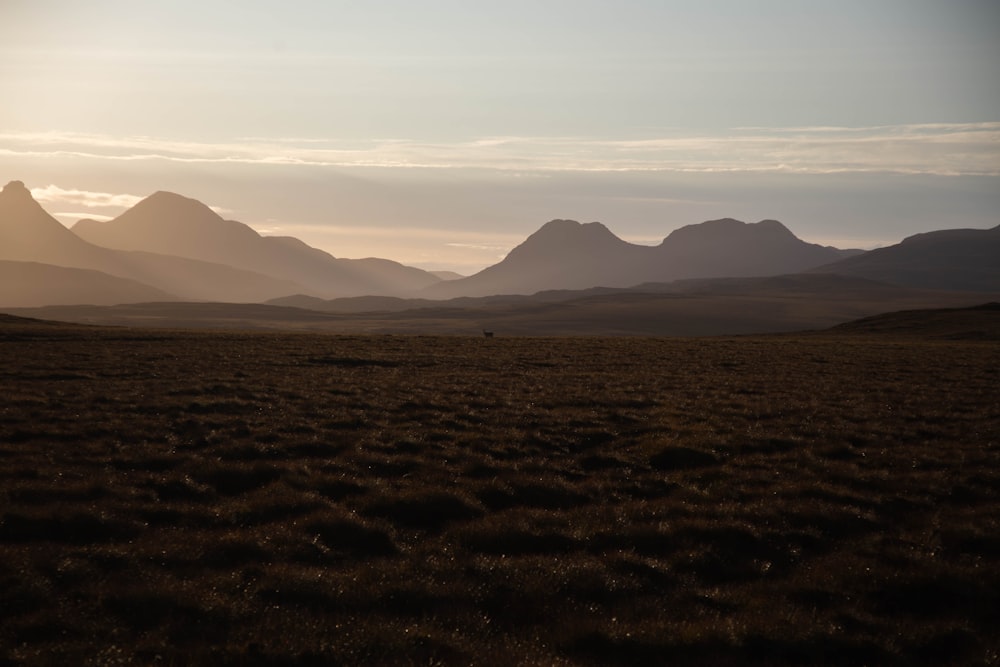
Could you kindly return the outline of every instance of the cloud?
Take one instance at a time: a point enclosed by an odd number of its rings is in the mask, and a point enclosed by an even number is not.
[[[30,188],[31,195],[39,202],[82,206],[86,208],[101,209],[101,208],[126,209],[132,207],[144,198],[138,195],[98,192],[75,189],[65,189],[53,184],[43,187]],[[91,213],[64,212],[55,215],[67,218],[91,218],[97,220],[107,220],[113,217]],[[219,206],[208,206],[212,210],[220,216],[234,214],[234,210]]]
[[[309,167],[413,169],[479,169],[521,174],[553,172],[635,172],[724,173],[757,172],[804,174],[871,173],[1000,176],[1000,122],[940,123],[862,127],[747,127],[694,135],[672,134],[634,139],[579,137],[484,137],[466,141],[434,142],[400,139],[385,139],[362,142],[319,138],[245,139],[229,142],[188,142],[142,136],[120,137],[73,133],[0,133],[0,157],[64,157],[121,161],[167,161],[185,163],[223,163]]]
[[[489,251],[508,251],[510,247],[509,245],[493,245],[469,243],[450,242],[443,244],[448,247],[469,249]]]
[[[49,185],[42,188],[31,188],[31,195],[40,202],[76,205],[88,208],[128,208],[141,201],[143,197],[127,194],[118,194],[71,189],[64,189],[55,185]],[[68,217],[75,214],[60,214]],[[89,214],[89,217],[99,217]]]
[[[74,220],[89,219],[103,222],[111,220],[114,216],[100,214],[96,214],[91,212],[55,212],[51,214],[58,219]]]

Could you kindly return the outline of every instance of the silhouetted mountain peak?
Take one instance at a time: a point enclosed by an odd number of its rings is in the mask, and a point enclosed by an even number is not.
[[[204,252],[209,245],[224,248],[227,244],[239,242],[257,242],[260,238],[258,233],[243,223],[225,220],[209,207],[200,201],[167,191],[158,191],[144,199],[116,218],[107,222],[97,222],[87,219],[80,220],[72,228],[76,234],[98,245],[119,249],[159,251],[209,261],[218,261],[218,257]]]
[[[178,220],[202,219],[211,220],[221,220],[220,216],[209,207],[200,201],[167,191],[157,191],[136,204],[128,213],[150,216],[163,219],[168,218]]]
[[[731,218],[724,218],[681,227],[673,231],[665,238],[663,243],[672,242],[692,242],[715,243],[733,240],[739,238],[781,237],[796,239],[793,233],[779,221],[770,219],[761,221],[757,223],[747,223]]]
[[[388,292],[403,293],[440,281],[427,272],[386,260],[338,260],[330,254],[291,237],[264,237],[245,223],[224,219],[204,203],[172,192],[158,190],[116,218],[107,222],[79,221],[72,229],[78,236],[96,245],[117,250],[156,252],[233,267],[297,283],[300,290],[333,296]]]
[[[572,220],[555,219],[545,224],[511,252],[512,257],[526,252],[559,253],[572,249],[598,251],[607,247],[626,243],[616,236],[600,222],[582,223]]]
[[[795,236],[784,224],[779,221],[771,219],[767,219],[759,222],[754,225],[759,229],[774,232],[781,232],[779,233]]]
[[[534,236],[543,235],[562,235],[585,234],[593,236],[615,236],[606,226],[599,222],[583,223],[574,220],[564,219],[555,219],[546,223],[539,228]]]
[[[512,250],[503,261],[467,278],[433,286],[429,292],[438,296],[509,294],[529,294],[548,289],[579,289],[593,287],[625,287],[648,282],[663,282],[684,278],[746,277],[793,273],[836,260],[844,251],[803,242],[779,221],[769,219],[749,224],[729,217],[686,226],[673,231],[658,247],[634,244],[621,239],[600,223],[582,224],[576,221],[559,219],[550,221]]]
[[[24,197],[31,198],[30,192],[21,180],[12,180],[2,189],[2,194],[7,197]]]
[[[8,183],[0,193],[0,203],[9,216],[16,212],[20,214],[30,213],[36,217],[43,215],[47,218],[50,217],[44,211],[39,203],[32,197],[31,193],[22,181],[15,180]]]
[[[36,245],[67,236],[68,230],[54,218],[48,214],[34,198],[22,181],[10,181],[0,192],[0,224],[11,236],[0,239],[7,246],[6,250],[15,245],[19,245],[31,238]]]

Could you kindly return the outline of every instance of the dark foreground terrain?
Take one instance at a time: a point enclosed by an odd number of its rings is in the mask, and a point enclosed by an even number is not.
[[[359,664],[685,664],[976,665],[1000,661],[1000,352],[997,342],[836,334],[724,339],[399,337],[100,329],[0,320],[0,664],[158,665]]]

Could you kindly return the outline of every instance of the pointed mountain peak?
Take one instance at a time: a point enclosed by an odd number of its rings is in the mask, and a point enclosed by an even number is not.
[[[30,192],[23,182],[18,180],[12,180],[2,189],[2,194],[9,197],[31,197]]]
[[[84,244],[68,229],[45,210],[21,181],[10,181],[0,192],[0,257],[20,261],[50,261],[64,265],[72,265],[64,263]]]
[[[15,180],[8,183],[0,192],[0,212],[3,216],[20,217],[28,216],[32,219],[37,220],[43,219],[61,227],[62,225],[49,215],[33,197],[29,189],[20,181]]]

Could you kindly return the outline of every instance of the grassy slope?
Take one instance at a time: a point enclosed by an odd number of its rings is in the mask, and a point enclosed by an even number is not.
[[[998,661],[1000,604],[1000,347],[992,343],[818,336],[720,339],[511,339],[176,332],[57,327],[6,320],[0,326],[0,664],[327,664],[331,662],[413,664],[986,664]]]
[[[837,333],[891,336],[907,338],[912,337],[1000,341],[1000,303],[992,302],[969,308],[948,309],[912,310],[891,312],[864,318],[839,325],[833,330]]]

